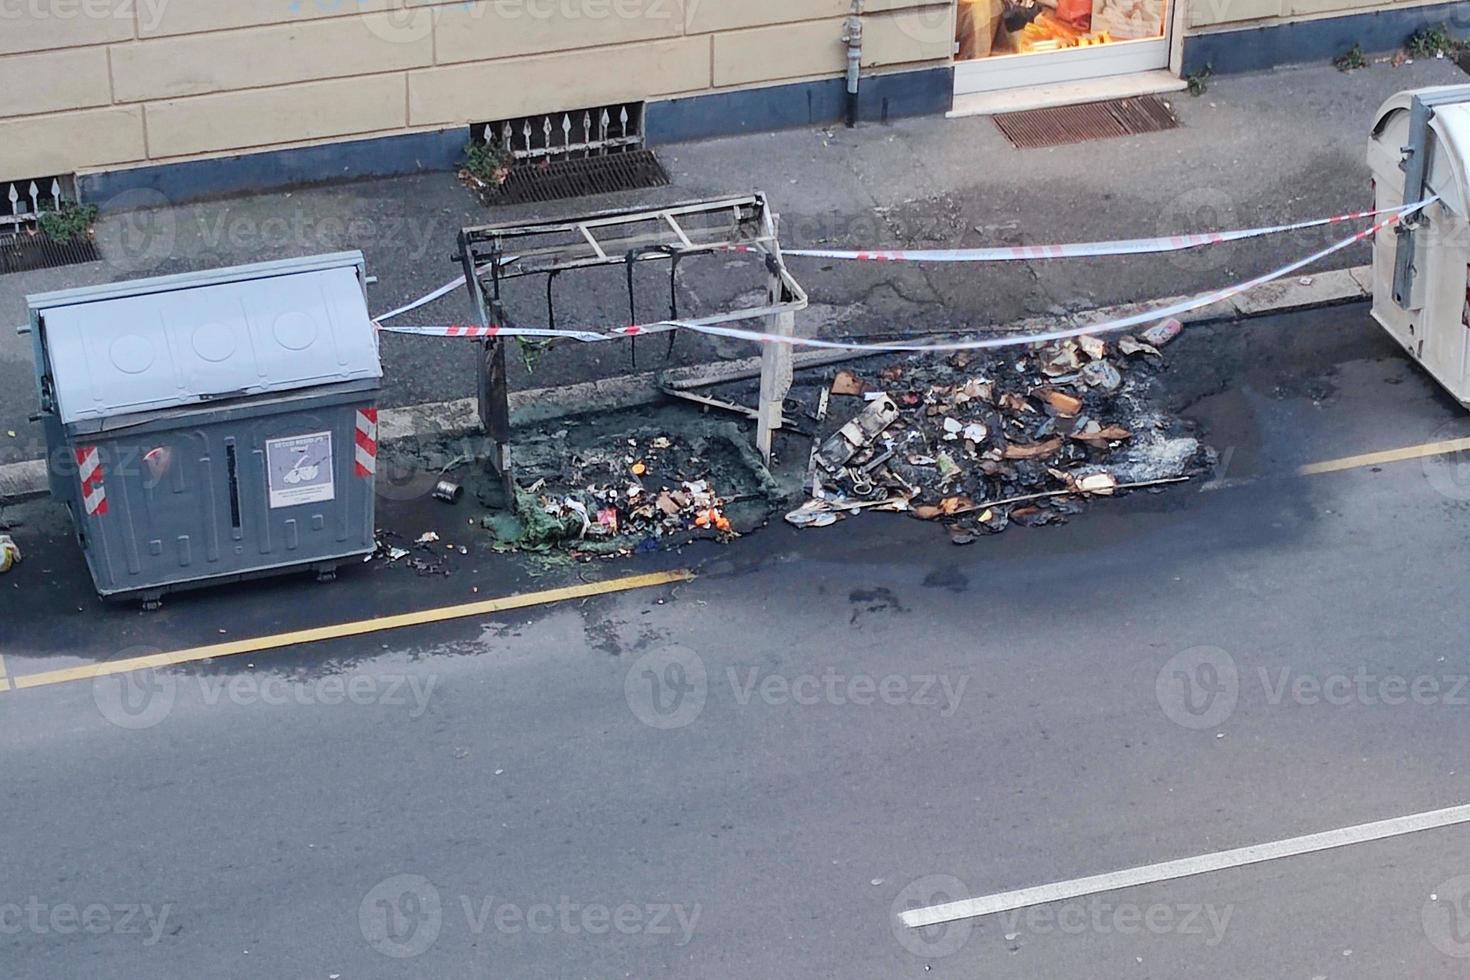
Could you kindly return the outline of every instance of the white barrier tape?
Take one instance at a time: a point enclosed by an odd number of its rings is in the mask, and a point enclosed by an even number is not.
[[[1234,297],[1302,270],[1323,259],[1372,237],[1376,233],[1397,224],[1407,213],[1421,209],[1436,200],[1437,196],[1411,207],[1393,212],[1390,218],[1309,256],[1260,277],[1195,298],[1130,316],[1073,328],[1021,335],[994,337],[981,340],[922,344],[881,343],[865,344],[790,337],[724,327],[689,327],[701,333],[737,339],[823,349],[881,352],[946,352],[1004,348],[1120,331],[1194,311]]]
[[[375,318],[375,323],[394,318],[417,309],[445,296],[466,283],[465,277],[461,276],[453,281],[446,284],[430,293],[399,308]]]
[[[447,295],[467,283],[464,276],[459,276],[454,280],[423,296],[403,306],[375,318],[375,322],[379,322],[397,317],[403,314],[420,308]],[[520,256],[500,259],[500,264],[503,268],[519,261]],[[487,264],[478,268],[477,272],[484,272],[490,269],[491,265]]]
[[[1285,225],[1219,232],[1138,239],[1066,244],[961,249],[879,250],[858,250],[782,249],[783,257],[803,257],[858,261],[938,263],[979,263],[1168,253],[1362,220],[1388,213],[1400,213],[1397,208],[1340,215]],[[748,247],[736,246],[736,250],[749,251]]]
[[[884,352],[943,352],[1002,348],[1118,331],[1194,311],[1218,303],[1292,274],[1395,225],[1405,216],[1439,200],[1437,195],[1422,202],[1389,212],[1390,218],[1307,257],[1265,275],[1202,296],[1130,316],[1078,327],[1035,334],[1001,336],[980,340],[916,344],[887,343],[869,344],[787,336],[704,323],[669,321],[626,327],[608,333],[466,326],[379,327],[384,331],[424,336],[474,338],[528,336],[569,339],[585,342],[604,342],[678,329],[735,339],[821,349]]]

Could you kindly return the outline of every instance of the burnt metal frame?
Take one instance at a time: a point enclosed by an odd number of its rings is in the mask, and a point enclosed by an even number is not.
[[[758,193],[651,208],[609,210],[574,218],[468,227],[459,232],[457,261],[461,264],[479,326],[502,328],[514,326],[502,298],[502,284],[508,280],[536,275],[547,276],[547,327],[556,329],[553,286],[558,275],[573,270],[624,265],[627,271],[629,324],[638,327],[633,274],[638,263],[667,260],[670,265],[670,320],[678,319],[676,274],[683,258],[736,250],[753,252],[762,258],[770,285],[768,305],[682,321],[707,326],[766,317],[774,331],[789,332],[793,314],[807,307],[807,294],[783,265],[778,237],[778,217],[769,210],[764,195]],[[515,507],[515,485],[506,361],[507,338],[494,337],[480,341],[477,392],[480,420],[492,444],[491,462],[500,476],[510,506]],[[668,352],[672,353],[677,327],[652,323],[642,333],[669,332]],[[658,225],[658,232],[635,231],[617,238],[617,230],[640,224]],[[704,227],[687,227],[697,218],[722,218],[729,220]],[[636,335],[630,338],[630,352],[636,368]],[[563,241],[575,235],[575,245]]]

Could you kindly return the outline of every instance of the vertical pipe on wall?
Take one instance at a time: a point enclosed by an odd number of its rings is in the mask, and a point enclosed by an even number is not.
[[[847,73],[846,124],[848,128],[855,128],[858,117],[860,74],[862,59],[863,25],[861,16],[862,0],[853,0],[852,13],[845,21],[843,39],[847,47]]]

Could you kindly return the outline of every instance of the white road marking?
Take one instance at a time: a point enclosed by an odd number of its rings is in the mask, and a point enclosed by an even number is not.
[[[1463,805],[1241,848],[968,899],[902,912],[899,919],[905,926],[917,928],[1051,903],[1125,888],[1171,880],[1404,835],[1470,822],[1470,805]]]

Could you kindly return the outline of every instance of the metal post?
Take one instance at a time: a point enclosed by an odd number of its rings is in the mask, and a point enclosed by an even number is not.
[[[760,391],[758,404],[756,445],[767,465],[771,462],[773,435],[782,425],[784,401],[791,388],[793,380],[793,350],[791,345],[780,343],[766,343],[762,349]],[[785,284],[779,273],[780,248],[778,238],[779,218],[772,215],[772,254],[775,260],[769,279],[769,301],[772,306],[785,300]],[[768,333],[789,337],[794,335],[794,312],[786,311],[766,317]]]
[[[506,340],[500,337],[482,341],[477,374],[477,397],[480,420],[491,443],[491,464],[499,475],[508,506],[514,512],[516,508],[515,484],[511,451],[511,437],[506,360]],[[498,249],[491,256],[492,296],[487,304],[478,274],[474,249],[463,231],[460,236],[460,256],[476,314],[482,326],[501,325],[501,315]]]
[[[483,343],[479,379],[479,402],[481,422],[492,444],[491,462],[501,479],[508,506],[513,512],[516,508],[514,475],[511,451],[511,431],[508,401],[508,383],[506,363],[506,339],[493,339]]]
[[[1416,95],[1412,103],[1410,120],[1409,145],[1404,148],[1405,156],[1402,165],[1406,175],[1403,203],[1407,205],[1422,199],[1428,172],[1428,144],[1429,122],[1434,110]],[[1415,254],[1414,231],[1423,214],[1416,214],[1408,217],[1393,228],[1398,237],[1395,260],[1394,299],[1402,309],[1410,309],[1415,268],[1413,262]]]

